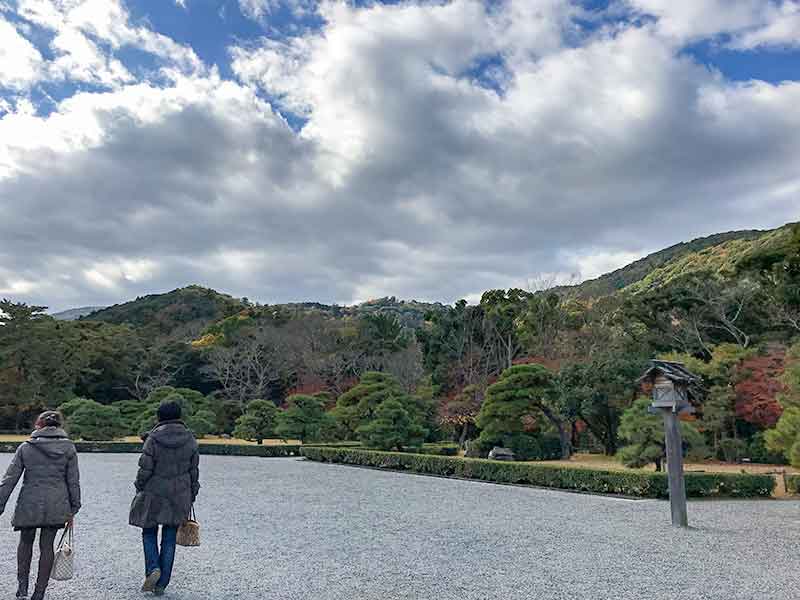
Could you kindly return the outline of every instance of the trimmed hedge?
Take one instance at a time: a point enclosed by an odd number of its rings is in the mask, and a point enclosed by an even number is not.
[[[410,449],[406,449],[407,452],[429,455],[450,456],[457,456],[459,452],[459,446],[456,444],[440,444],[432,443],[430,444],[425,444],[420,448]]]
[[[199,443],[199,450],[201,455],[218,455],[256,457],[283,457],[300,456],[300,445],[249,445],[227,444],[209,444]],[[75,445],[78,453],[140,453],[142,449],[142,443],[128,442],[98,442],[76,441]],[[13,453],[22,442],[9,442],[0,444],[0,452]]]
[[[236,456],[259,457],[285,457],[300,456],[301,445],[258,445],[206,444],[200,443],[199,447],[201,455],[223,455]]]
[[[339,448],[307,447],[302,449],[302,456],[315,461],[363,466],[500,483],[529,485],[592,493],[615,494],[644,498],[668,498],[668,482],[666,473],[634,471],[607,471],[575,467],[517,462],[506,462],[478,459]],[[775,485],[775,479],[767,475],[721,474],[698,474],[686,473],[686,494],[691,497],[770,497]]]

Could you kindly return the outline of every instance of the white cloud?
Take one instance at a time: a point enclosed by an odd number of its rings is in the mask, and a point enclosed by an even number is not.
[[[92,41],[78,30],[69,28],[65,28],[58,32],[51,44],[52,48],[60,54],[50,65],[50,72],[52,77],[99,84],[109,87],[115,87],[134,79],[120,61],[106,54]]]
[[[765,5],[773,0],[626,0],[629,4],[643,13],[658,17],[658,29],[664,34],[684,41],[688,39],[712,36],[722,33],[736,31],[753,26],[759,22]]]
[[[580,254],[565,252],[564,260],[574,266],[573,272],[582,280],[593,279],[627,265],[645,256],[648,252],[642,251],[609,251],[586,249]]]
[[[796,0],[626,0],[630,6],[644,14],[657,17],[657,28],[659,32],[675,40],[680,44],[694,40],[726,34],[731,36],[729,47],[740,49],[777,46],[800,46],[800,2]]]
[[[321,4],[322,30],[230,49],[237,81],[225,81],[215,70],[176,68],[170,80],[133,81],[104,62],[93,69],[111,82],[105,92],[78,92],[42,116],[28,100],[9,101],[0,115],[0,211],[0,289],[41,304],[59,298],[60,306],[101,304],[197,282],[268,302],[309,299],[348,302],[386,294],[449,301],[490,288],[522,284],[537,273],[572,273],[595,276],[652,249],[718,230],[771,226],[800,216],[796,196],[800,144],[800,82],[735,84],[684,56],[676,39],[694,35],[678,2],[660,24],[622,25],[582,34],[570,20],[574,7],[556,0],[513,0],[488,10],[477,0],[358,6],[338,1]],[[130,24],[126,13],[78,11],[40,0],[29,12],[54,32],[77,31],[101,50],[128,44],[162,43],[166,64],[176,65],[182,45]],[[293,132],[262,98],[264,90],[283,109],[308,119],[300,134]],[[736,11],[706,31],[741,27]],[[496,65],[494,86],[478,66],[488,61]]]
[[[25,89],[40,78],[44,62],[40,53],[26,38],[21,35],[14,25],[6,20],[0,14],[0,89],[4,87],[15,89]]]
[[[743,32],[734,40],[733,46],[742,49],[752,49],[762,47],[800,47],[800,1],[786,1],[782,5],[772,7],[768,13],[763,25],[752,30]]]
[[[83,271],[83,275],[90,286],[114,290],[126,284],[134,284],[145,283],[154,277],[158,269],[158,265],[153,259],[133,259],[120,257],[114,260],[104,260],[90,266]]]
[[[146,27],[131,25],[129,15],[121,0],[19,0],[17,11],[22,18],[54,33],[50,47],[56,58],[36,72],[36,80],[61,79],[91,83],[111,88],[134,81],[134,77],[112,53],[125,45],[137,47],[162,59],[166,68],[178,69],[186,73],[201,71],[203,65],[192,49],[176,43],[171,39]]]
[[[276,11],[282,8],[286,9],[296,16],[301,17],[310,13],[314,13],[320,3],[320,0],[239,0],[239,6],[241,13],[253,20],[263,22]]]
[[[136,127],[149,125],[202,99],[224,93],[225,87],[219,79],[213,78],[179,78],[172,87],[159,88],[147,83],[129,85],[117,90],[103,93],[78,93],[61,102],[55,111],[45,117],[36,115],[34,107],[28,102],[20,102],[15,109],[0,118],[0,179],[17,174],[29,167],[39,170],[28,158],[38,153],[49,155],[75,152],[99,146],[107,139],[109,130],[122,121]]]

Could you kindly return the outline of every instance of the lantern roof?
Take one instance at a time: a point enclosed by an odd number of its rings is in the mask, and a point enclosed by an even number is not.
[[[703,393],[702,379],[687,369],[683,363],[663,360],[651,360],[651,365],[638,381],[640,383],[655,383],[656,378],[660,376],[674,383],[687,389],[690,397],[702,397]]]

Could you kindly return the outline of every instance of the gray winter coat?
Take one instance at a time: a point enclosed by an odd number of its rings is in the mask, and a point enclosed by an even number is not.
[[[199,480],[199,460],[198,445],[193,435],[181,421],[168,421],[161,423],[152,430],[144,444],[135,485],[137,493],[131,505],[129,520],[131,525],[143,528],[151,528],[160,525],[180,526],[189,516],[190,510],[200,489]]]
[[[78,461],[75,447],[61,428],[47,427],[33,432],[30,440],[20,445],[0,484],[0,513],[4,512],[7,502],[20,477],[24,476],[12,523],[15,529],[47,527],[63,527],[66,522],[79,511],[81,504]]]

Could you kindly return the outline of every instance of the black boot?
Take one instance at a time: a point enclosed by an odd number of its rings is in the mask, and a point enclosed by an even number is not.
[[[33,594],[30,598],[30,600],[44,600],[45,592],[43,591],[35,590]]]
[[[18,589],[16,593],[16,599],[27,599],[28,595],[28,580],[18,580]]]

